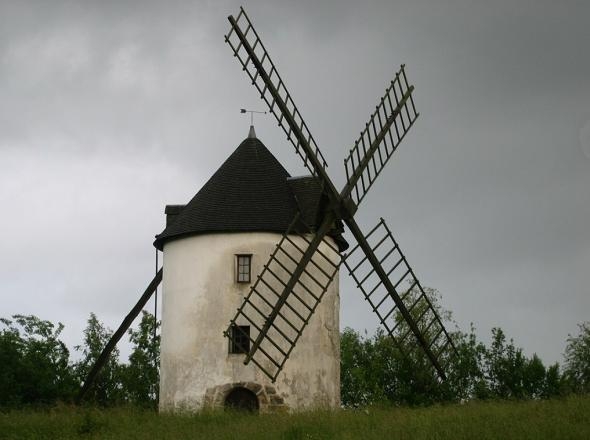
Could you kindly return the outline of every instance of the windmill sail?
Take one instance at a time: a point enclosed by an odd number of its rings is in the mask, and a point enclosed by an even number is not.
[[[249,341],[246,362],[253,361],[274,381],[281,369],[332,279],[336,275],[339,263],[333,262],[334,271],[319,288],[319,293],[304,288],[298,293],[303,277],[308,276],[307,267],[313,260],[328,230],[335,221],[344,220],[359,245],[347,257],[350,272],[387,331],[399,344],[403,344],[409,333],[414,336],[441,377],[445,377],[442,362],[446,348],[455,348],[438,315],[383,220],[371,233],[365,236],[354,219],[355,211],[419,115],[416,111],[412,95],[414,87],[409,85],[403,65],[390,84],[345,161],[347,182],[341,192],[337,192],[326,171],[326,162],[269,55],[244,11],[241,7],[237,18],[229,17],[231,28],[225,40],[238,60],[310,172],[318,177],[327,201],[320,227],[308,240],[306,248],[293,253],[287,231],[227,330],[227,337],[244,322],[256,328],[257,336],[241,335]],[[381,228],[387,232],[377,245],[372,245],[368,240]],[[289,267],[278,259],[279,255],[294,256]],[[278,280],[283,287],[281,292],[271,287],[271,279]],[[377,256],[384,242],[389,247],[385,255]],[[385,269],[385,264],[398,255],[393,268]],[[306,310],[303,315],[294,305],[298,300]],[[359,262],[351,265],[356,251],[361,257]],[[408,280],[410,284],[405,295],[402,286]],[[280,279],[274,274],[281,271],[285,278]],[[312,299],[308,304],[302,295]],[[370,287],[371,280],[376,284]]]
[[[229,16],[231,28],[225,39],[234,54],[258,91],[272,113],[299,155],[310,173],[329,181],[325,172],[327,164],[324,158],[276,68],[246,13],[242,7],[237,17]]]
[[[299,218],[296,218],[291,227],[282,237],[227,329],[224,333],[229,339],[247,341],[242,350],[248,353],[244,363],[253,362],[274,382],[281,370],[311,317],[338,271],[341,260],[338,249],[325,238],[326,234],[300,234],[293,230]],[[254,331],[246,334],[240,326],[246,324]],[[231,338],[234,331],[242,332],[239,338]]]
[[[406,258],[384,220],[380,219],[378,223],[364,238],[390,281],[389,285],[380,278],[375,268],[371,263],[366,252],[361,251],[360,243],[350,250],[345,258],[344,263],[352,277],[377,316],[388,335],[392,337],[399,349],[404,352],[406,347],[416,346],[405,341],[412,333],[424,350],[441,377],[445,377],[443,361],[447,350],[455,350],[454,344],[433,304],[409,265]]]
[[[351,197],[354,202],[358,206],[400,143],[419,115],[416,111],[412,95],[414,88],[408,84],[404,64],[390,84],[360,135],[344,162],[347,179],[347,183],[341,194],[344,199]]]

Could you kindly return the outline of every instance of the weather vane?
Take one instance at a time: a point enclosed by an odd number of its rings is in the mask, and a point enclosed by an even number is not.
[[[242,113],[250,113],[251,119],[251,126],[253,126],[253,113],[264,114],[268,113],[265,111],[259,111],[243,109],[243,108],[239,110]]]

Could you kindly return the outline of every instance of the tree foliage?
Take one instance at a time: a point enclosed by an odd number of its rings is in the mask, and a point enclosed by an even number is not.
[[[457,330],[451,333],[458,355],[444,358],[448,379],[442,383],[424,354],[409,337],[398,345],[381,330],[371,336],[346,328],[341,335],[341,396],[343,405],[349,407],[383,404],[422,406],[438,402],[455,402],[473,399],[540,399],[571,392],[590,392],[590,322],[579,325],[580,333],[567,339],[564,374],[557,363],[546,368],[536,353],[529,357],[499,328],[492,329],[491,344],[487,346],[477,339],[473,324],[467,334]],[[72,400],[112,334],[98,319],[95,314],[91,314],[84,331],[82,344],[76,347],[82,357],[72,363],[67,346],[59,339],[64,326],[31,316],[15,315],[10,319],[0,318],[0,407],[46,404]],[[145,310],[138,325],[127,332],[133,349],[127,363],[121,363],[116,349],[97,377],[86,398],[91,404],[110,405],[126,403],[147,407],[157,407],[159,379],[159,322]],[[439,306],[438,293],[428,290],[433,307],[446,322],[452,322],[450,313]],[[399,317],[398,336],[408,330],[404,321]],[[422,313],[424,304],[419,303],[413,313]]]
[[[160,337],[157,333],[157,329],[159,325],[154,316],[143,310],[141,320],[136,330],[132,329],[129,330],[130,340],[133,345],[133,349],[129,359],[129,363],[122,366],[122,383],[125,394],[126,401],[131,402],[137,405],[147,407],[155,407],[157,404],[157,400],[159,381],[159,355]],[[154,339],[154,331],[156,335]]]
[[[69,400],[77,388],[69,363],[69,351],[63,342],[58,338],[64,327],[60,322],[56,327],[52,322],[41,320],[34,316],[15,315],[10,319],[0,318],[1,329],[0,334],[0,406],[15,406],[33,404],[45,404],[54,402],[58,400]]]
[[[576,336],[568,335],[567,344],[564,355],[565,359],[565,378],[572,390],[576,392],[590,392],[590,320],[578,325],[580,333]]]
[[[122,368],[119,364],[119,350],[115,348],[95,379],[93,385],[89,390],[87,394],[86,401],[93,402],[101,405],[105,405],[122,402],[124,395],[122,381]],[[75,374],[80,384],[82,384],[112,335],[112,331],[104,326],[98,319],[94,313],[91,313],[84,331],[83,345],[79,345],[74,348],[82,353],[82,357],[74,366]]]
[[[18,407],[26,405],[52,404],[56,402],[71,402],[77,394],[88,373],[113,333],[99,321],[96,315],[91,313],[83,334],[83,343],[74,348],[82,355],[78,361],[71,362],[69,350],[59,338],[64,326],[60,323],[54,324],[34,316],[13,315],[11,319],[0,318],[0,407]],[[137,328],[128,330],[132,349],[128,364],[119,363],[119,351],[115,349],[88,392],[85,400],[91,404],[108,405],[127,403],[154,407],[157,400],[157,390],[159,379],[159,335],[154,341],[153,332],[159,325],[151,314],[144,312]]]
[[[536,354],[529,358],[498,328],[492,329],[492,340],[489,347],[477,339],[473,325],[468,334],[455,330],[451,335],[457,350],[457,355],[443,359],[448,377],[446,381],[441,382],[432,366],[415,341],[408,337],[403,342],[403,346],[396,345],[392,339],[381,331],[370,337],[363,336],[351,329],[345,329],[342,335],[341,354],[341,393],[343,405],[352,407],[384,403],[403,405],[427,405],[436,402],[455,402],[470,399],[532,399],[550,397],[563,392],[563,381],[557,364],[546,368]],[[433,307],[444,321],[452,324],[451,314],[440,307],[438,293],[430,289],[426,289]],[[409,329],[399,314],[394,318],[400,322],[396,330],[397,339]],[[418,297],[416,292],[409,292],[407,298]],[[413,314],[421,314],[423,309],[415,308]],[[575,347],[584,346],[576,339]],[[577,349],[569,351],[579,353],[584,351]],[[573,369],[580,369],[580,362]],[[432,335],[425,334],[427,341]]]
[[[355,407],[386,403],[400,405],[422,406],[438,402],[457,402],[472,399],[533,399],[550,397],[563,393],[563,382],[557,364],[546,368],[536,353],[530,358],[524,355],[522,349],[515,347],[513,341],[507,342],[501,329],[493,329],[491,346],[487,347],[475,337],[473,326],[469,334],[455,333],[454,337],[457,348],[457,355],[449,359],[447,369],[448,379],[442,383],[418,347],[408,355],[404,356],[389,336],[379,331],[372,337],[364,337],[350,328],[345,329],[342,335],[341,354],[341,398],[344,406]]]

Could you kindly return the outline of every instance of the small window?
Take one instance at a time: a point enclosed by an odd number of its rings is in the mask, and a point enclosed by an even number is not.
[[[229,349],[229,352],[233,354],[239,354],[248,353],[250,349],[250,326],[243,326],[233,325],[231,329],[231,337]]]
[[[251,261],[252,255],[237,255],[237,274],[236,279],[238,283],[249,283],[251,280]]]

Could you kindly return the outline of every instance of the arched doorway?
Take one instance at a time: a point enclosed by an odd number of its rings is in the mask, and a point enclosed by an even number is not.
[[[248,412],[258,412],[259,404],[257,396],[251,391],[246,388],[240,387],[236,387],[229,392],[225,399],[224,403],[224,407],[227,409],[243,411]]]

